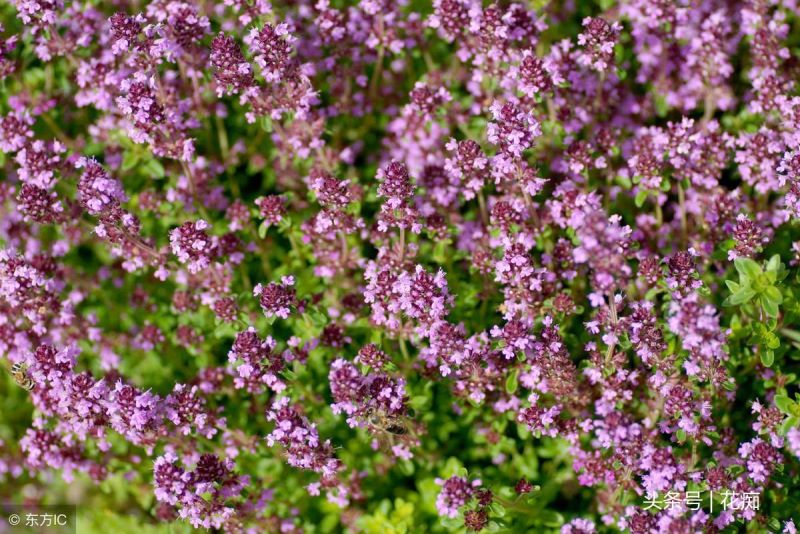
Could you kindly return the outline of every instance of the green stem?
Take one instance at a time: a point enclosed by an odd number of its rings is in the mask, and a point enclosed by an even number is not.
[[[609,305],[612,324],[615,328],[618,322],[618,318],[615,298],[613,290],[609,295]],[[605,366],[608,367],[611,362],[615,346],[615,343],[611,343],[608,347],[605,358]]]
[[[679,211],[681,230],[681,236],[683,248],[686,248],[688,240],[688,227],[685,200],[685,194],[682,183],[679,180],[678,185]]]
[[[369,92],[370,102],[374,107],[374,103],[377,91],[378,85],[382,76],[384,55],[384,46],[381,42],[378,47],[378,56],[376,62],[372,80],[370,82]],[[381,16],[378,23],[379,27],[378,33],[380,38],[383,38],[384,32],[384,21],[382,16]]]
[[[480,190],[478,194],[478,199],[481,216],[482,221],[484,226],[488,227],[489,223],[489,219],[487,207],[485,198],[482,190]]]
[[[502,506],[507,509],[515,510],[522,513],[527,514],[531,513],[534,509],[533,507],[502,497],[499,495],[494,495],[493,498],[496,502]]]
[[[402,264],[404,260],[405,254],[405,230],[402,226],[400,229],[399,246],[400,244],[400,263]]]
[[[181,159],[180,163],[189,182],[192,196],[197,209],[203,219],[211,224],[209,216],[202,201],[199,197],[197,189],[195,176],[189,165]]]
[[[410,358],[405,339],[402,335],[399,339],[399,346],[405,362],[411,361],[410,360]]]

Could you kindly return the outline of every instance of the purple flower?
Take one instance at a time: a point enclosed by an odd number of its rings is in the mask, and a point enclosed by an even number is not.
[[[516,105],[510,102],[502,103],[496,100],[490,107],[493,120],[487,127],[487,137],[489,141],[498,147],[504,155],[513,158],[520,158],[523,151],[532,147],[535,139],[541,135],[540,125],[531,111],[525,112]]]
[[[308,180],[310,189],[316,194],[318,202],[322,205],[327,207],[338,208],[344,207],[354,200],[354,195],[350,184],[348,180],[339,180],[333,176],[319,169],[314,168],[311,172]]]
[[[174,229],[170,233],[170,243],[172,251],[182,263],[187,264],[188,268],[191,273],[196,273],[208,267],[210,263],[212,256],[213,245],[210,237],[206,234],[205,230],[209,227],[208,223],[201,219],[194,222],[186,222],[179,227]]]
[[[65,147],[56,141],[48,145],[42,141],[36,140],[22,147],[17,154],[15,159],[19,166],[18,174],[20,179],[24,182],[46,189],[52,188],[55,183],[55,173],[61,162],[60,154],[66,151]]]
[[[315,472],[321,475],[323,483],[328,487],[335,485],[335,479],[343,466],[335,456],[330,441],[321,441],[315,425],[310,422],[290,404],[290,400],[284,396],[275,400],[267,414],[267,419],[275,424],[273,431],[267,436],[267,442],[270,447],[281,443],[287,456],[287,461],[291,466]]]
[[[409,317],[417,320],[424,325],[429,325],[441,320],[447,315],[452,299],[448,292],[447,282],[444,271],[440,269],[434,276],[429,273],[420,265],[416,265],[413,275],[406,271],[399,275],[392,285],[394,303],[391,305],[400,309]]]
[[[544,93],[550,90],[553,86],[553,81],[550,72],[549,60],[538,57],[531,51],[525,51],[522,60],[519,65],[517,75],[520,90],[528,96],[532,98],[538,94]]]
[[[63,9],[63,2],[59,0],[12,0],[12,4],[16,7],[19,16],[23,23],[44,27],[55,23],[56,19],[56,14]]]
[[[613,62],[613,50],[622,27],[617,21],[612,24],[601,18],[586,17],[582,22],[584,30],[578,36],[577,43],[584,48],[584,52],[578,56],[578,62],[583,65],[591,67],[600,72],[606,71]]]
[[[236,94],[253,85],[254,81],[251,65],[245,59],[240,49],[233,38],[220,32],[211,43],[211,63],[215,71],[214,75],[218,84],[217,91],[217,96]]]
[[[109,18],[111,32],[112,44],[111,51],[117,55],[139,47],[139,36],[142,29],[142,23],[146,22],[142,15],[131,17],[121,12],[117,12]]]
[[[80,204],[92,215],[101,215],[116,207],[127,199],[120,183],[114,179],[98,164],[93,160],[84,158],[79,160],[76,166],[84,169],[79,180],[78,188]]]
[[[254,296],[259,297],[259,302],[263,311],[267,317],[277,316],[283,319],[287,319],[296,300],[294,285],[294,278],[290,276],[284,276],[279,284],[272,282],[265,286],[258,284],[253,291]]]
[[[398,161],[392,161],[387,166],[383,167],[378,170],[377,179],[380,183],[378,189],[378,196],[386,199],[386,205],[392,209],[396,209],[404,205],[413,194],[413,186],[409,174],[407,166],[403,163]]]
[[[786,443],[787,447],[791,453],[800,458],[800,428],[794,427],[790,428],[786,435]]]
[[[0,117],[0,150],[6,153],[12,153],[21,150],[33,136],[33,132],[30,127],[35,123],[29,113],[25,112],[12,112],[4,116]]]
[[[276,225],[280,223],[286,213],[285,198],[278,195],[270,195],[272,196],[260,197],[254,202],[259,209],[259,216],[272,225]]]
[[[759,438],[754,439],[741,445],[738,450],[739,455],[746,461],[747,472],[750,479],[757,484],[764,484],[777,465],[783,463],[783,457],[775,447]]]
[[[381,370],[389,361],[389,357],[374,344],[367,344],[361,348],[355,358],[355,362],[368,367],[375,371]]]
[[[348,416],[347,421],[351,427],[366,426],[373,426],[376,418],[386,418],[390,421],[397,417],[404,415],[406,408],[406,402],[405,379],[394,379],[381,372],[360,373],[354,364],[340,358],[332,362],[329,374],[329,379],[332,396],[335,402],[331,406],[335,414],[344,413]]]
[[[446,480],[437,478],[436,482],[441,488],[436,501],[436,506],[440,516],[454,518],[458,516],[459,509],[470,501],[475,494],[477,487],[481,484],[480,480],[474,480],[471,484],[467,479],[457,476],[452,476]]]
[[[576,518],[561,527],[561,534],[595,534],[596,530],[595,524],[591,520],[579,518]]]
[[[35,185],[27,184],[22,184],[16,199],[20,212],[27,217],[36,222],[44,224],[50,224],[60,219],[64,211],[56,193],[48,191]]]
[[[273,352],[276,346],[275,340],[270,337],[262,339],[258,336],[254,328],[250,327],[246,330],[238,333],[228,355],[229,362],[240,365],[235,369],[237,376],[234,381],[236,388],[244,388],[253,393],[259,393],[266,386],[279,393],[285,389],[286,384],[277,377],[283,366],[283,360]]]
[[[292,57],[294,50],[293,46],[294,38],[289,32],[289,26],[283,22],[274,26],[266,23],[260,30],[253,28],[244,40],[254,55],[254,59],[261,69],[262,74],[268,83],[272,83],[284,81],[294,66]]]

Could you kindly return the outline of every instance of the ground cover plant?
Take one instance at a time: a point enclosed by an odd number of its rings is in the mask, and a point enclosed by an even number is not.
[[[800,9],[795,0],[652,0],[596,1],[360,0],[223,0],[13,0],[0,5],[0,348],[6,371],[0,381],[0,503],[77,504],[80,532],[178,532],[202,528],[228,532],[675,532],[795,532],[800,515],[800,156]]]

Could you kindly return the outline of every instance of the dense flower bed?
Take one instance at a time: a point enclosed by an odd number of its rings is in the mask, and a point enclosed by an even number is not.
[[[0,430],[0,502],[78,503],[84,532],[140,532],[202,527],[231,532],[614,532],[795,532],[800,515],[800,227],[800,61],[800,9],[795,0],[672,0],[481,2],[477,0],[328,0],[120,1],[15,0],[0,5],[0,349],[6,369]]]

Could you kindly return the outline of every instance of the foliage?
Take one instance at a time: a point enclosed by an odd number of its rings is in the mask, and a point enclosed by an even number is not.
[[[0,380],[0,501],[12,503],[77,505],[79,532],[361,532],[372,533],[465,532],[794,532],[800,500],[800,101],[796,85],[800,38],[798,8],[792,0],[531,2],[332,0],[119,1],[13,0],[0,6],[0,350],[7,373]]]

